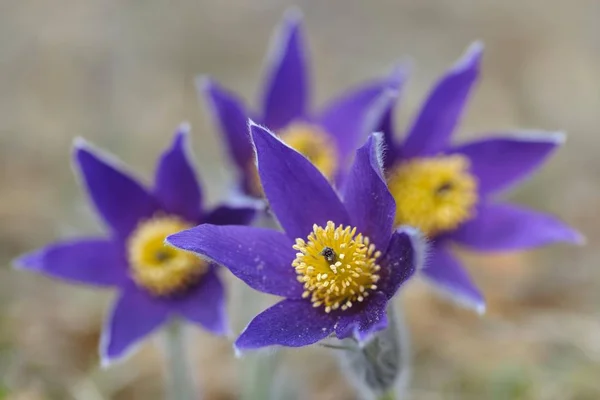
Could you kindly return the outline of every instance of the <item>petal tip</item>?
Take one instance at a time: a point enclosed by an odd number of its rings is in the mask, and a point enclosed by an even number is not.
[[[109,368],[113,365],[113,361],[109,358],[104,356],[101,356],[100,362],[100,366],[102,370],[105,370]]]
[[[531,142],[546,143],[551,143],[557,145],[561,145],[565,143],[567,138],[566,132],[562,131],[549,131],[527,130],[521,130],[514,133],[514,139],[519,140]]]
[[[412,58],[406,57],[402,59],[397,61],[392,68],[392,70],[388,77],[390,82],[391,88],[398,90],[401,85],[405,82],[408,76],[412,72],[414,62]]]
[[[472,69],[478,69],[481,59],[483,54],[484,46],[482,41],[476,41],[471,43],[456,63],[451,67],[450,71],[457,74],[465,72]]]
[[[558,145],[561,145],[565,143],[567,138],[566,132],[562,131],[557,131],[555,132],[551,132],[549,133],[549,137],[552,141]]]
[[[481,316],[485,314],[487,306],[484,298],[479,292],[466,294],[459,289],[454,288],[437,283],[425,276],[423,276],[424,280],[433,285],[440,296],[451,301],[458,306],[471,310]]]
[[[212,78],[208,75],[204,74],[199,74],[201,75],[197,75],[194,79],[194,83],[196,88],[198,92],[207,93],[211,91],[215,85],[215,84]]]
[[[266,131],[266,128],[257,123],[253,120],[252,119],[248,119],[248,122],[247,122],[249,129],[256,128],[265,129]]]
[[[580,232],[576,230],[573,230],[573,236],[572,243],[578,246],[584,246],[588,244],[588,241],[586,236]]]
[[[177,134],[182,136],[186,136],[186,137],[190,134],[191,130],[191,125],[189,121],[182,121],[179,125],[177,129]]]
[[[285,10],[283,17],[284,25],[289,29],[296,29],[301,23],[304,18],[304,15],[301,9],[297,6],[292,6]]]
[[[234,350],[234,355],[236,359],[242,359],[247,352],[249,350],[242,347],[238,345],[240,344],[238,343],[240,338],[238,336],[238,339],[232,344],[233,352]],[[240,335],[244,333],[242,331],[242,333]]]
[[[87,140],[82,137],[78,136],[73,139],[72,148],[72,154],[78,161],[82,155],[93,155],[97,150],[93,144]]]
[[[486,304],[483,302],[475,305],[474,308],[475,312],[480,316],[482,316],[486,313],[487,309],[486,308]]]
[[[37,252],[30,252],[32,253],[27,253],[17,257],[11,261],[11,267],[16,270],[40,270],[40,259],[41,255]]]
[[[177,232],[179,233],[172,234],[168,236],[164,239],[163,244],[167,245],[167,246],[176,248],[180,249],[184,249],[177,243],[181,241],[181,233],[183,232]]]
[[[79,149],[86,148],[90,146],[89,142],[87,140],[80,136],[78,136],[73,139],[73,146],[75,149]]]

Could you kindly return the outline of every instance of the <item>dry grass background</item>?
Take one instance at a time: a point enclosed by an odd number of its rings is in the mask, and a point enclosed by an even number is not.
[[[196,0],[175,1],[7,0],[0,3],[0,383],[8,399],[161,399],[160,356],[151,344],[124,364],[105,371],[97,370],[96,349],[100,323],[112,295],[12,271],[9,265],[14,256],[58,238],[101,230],[71,174],[69,155],[72,138],[80,135],[121,156],[144,178],[150,178],[155,159],[181,119],[192,122],[194,147],[210,201],[215,201],[225,192],[231,174],[205,107],[197,101],[193,85],[194,75],[207,72],[249,99],[255,99],[268,38],[290,2],[270,0],[240,1]],[[483,318],[442,302],[419,283],[410,284],[402,297],[412,335],[415,364],[410,399],[600,399],[600,284],[599,251],[600,167],[600,3],[592,0],[473,1],[461,0],[341,0],[325,2],[308,0],[295,2],[304,12],[313,65],[317,105],[352,83],[384,73],[397,59],[409,54],[414,60],[414,72],[398,110],[402,125],[417,108],[430,84],[476,38],[486,43],[483,78],[460,130],[459,140],[474,136],[472,132],[500,131],[520,127],[568,131],[568,142],[540,173],[506,197],[562,216],[589,237],[586,248],[560,246],[523,254],[484,256],[465,255],[465,259],[489,298],[489,311]],[[229,343],[194,329],[189,333],[196,344],[197,376],[209,399],[234,399],[239,395],[240,370],[234,363]],[[353,399],[331,360],[320,351],[309,349],[289,352],[285,370],[294,385],[304,388],[303,399]],[[241,318],[234,300],[240,296],[240,285],[232,280],[231,312]]]

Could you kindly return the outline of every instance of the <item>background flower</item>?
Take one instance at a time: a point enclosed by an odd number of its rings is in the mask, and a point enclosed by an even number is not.
[[[360,143],[376,128],[383,110],[404,78],[403,70],[397,68],[390,76],[363,84],[343,94],[317,112],[312,111],[310,105],[312,88],[308,68],[308,62],[301,25],[301,15],[298,10],[294,9],[287,12],[267,58],[266,77],[260,100],[260,110],[255,113],[247,110],[240,98],[211,79],[203,78],[199,80],[199,89],[206,99],[224,137],[230,155],[238,169],[241,180],[240,187],[244,193],[256,197],[262,197],[262,191],[256,170],[253,150],[247,130],[247,121],[250,117],[279,135],[281,139],[307,157],[330,181],[339,175]]]
[[[410,227],[392,231],[395,205],[381,174],[377,142],[373,136],[358,152],[349,174],[342,201],[321,173],[303,156],[279,140],[270,132],[252,123],[250,129],[257,155],[258,169],[267,199],[285,233],[267,229],[248,227],[219,227],[207,224],[170,236],[167,241],[178,248],[197,253],[226,267],[254,289],[287,298],[254,318],[234,344],[240,350],[276,345],[296,347],[312,344],[334,333],[338,338],[355,337],[360,343],[368,340],[373,333],[387,326],[386,307],[389,300],[422,262],[424,245],[418,233]]]
[[[202,210],[203,194],[190,161],[187,146],[189,127],[184,123],[177,132],[170,148],[165,151],[159,161],[153,189],[149,191],[106,155],[102,155],[89,144],[80,139],[76,141],[74,153],[75,162],[90,198],[109,230],[109,237],[78,238],[56,243],[21,257],[16,262],[18,267],[77,283],[118,288],[119,294],[104,328],[100,351],[103,363],[108,363],[131,352],[139,342],[171,317],[180,316],[216,334],[225,334],[227,330],[224,301],[224,290],[216,271],[217,267],[186,254],[163,247],[163,241],[166,235],[200,223],[225,224],[250,222],[254,214],[252,209],[235,209],[223,204],[209,211]]]
[[[380,130],[385,133],[386,148],[385,165],[388,184],[397,204],[396,224],[410,224],[422,229],[432,240],[432,248],[423,274],[433,284],[457,300],[482,312],[486,309],[483,296],[447,246],[452,242],[480,251],[508,251],[525,249],[557,242],[582,243],[581,235],[554,217],[518,206],[497,202],[494,195],[520,181],[536,170],[564,139],[563,133],[523,131],[508,133],[494,133],[488,138],[457,146],[450,146],[450,138],[459,122],[473,86],[478,79],[483,46],[477,42],[470,46],[461,59],[437,82],[425,101],[402,143],[395,143],[391,105],[387,111]]]

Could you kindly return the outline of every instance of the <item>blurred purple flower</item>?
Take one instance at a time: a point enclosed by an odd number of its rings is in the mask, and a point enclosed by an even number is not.
[[[485,311],[485,303],[482,295],[458,261],[449,251],[448,244],[454,242],[481,251],[507,251],[525,249],[557,242],[580,243],[583,239],[580,234],[554,217],[513,205],[495,201],[493,195],[528,176],[565,140],[562,133],[522,131],[509,134],[493,134],[488,138],[457,146],[450,145],[449,140],[461,117],[472,88],[478,77],[483,48],[481,43],[474,43],[457,63],[437,82],[401,144],[395,143],[392,116],[393,104],[386,112],[379,130],[384,133],[386,147],[385,168],[388,185],[397,204],[396,224],[409,224],[422,230],[432,241],[432,247],[423,274],[433,284],[456,300],[481,312]]]
[[[311,85],[308,69],[308,58],[304,46],[304,38],[301,31],[301,14],[295,9],[286,14],[267,61],[267,74],[260,101],[261,109],[256,114],[247,110],[241,99],[209,78],[198,79],[199,90],[205,98],[224,137],[230,156],[237,166],[240,180],[238,191],[255,198],[262,198],[263,194],[257,174],[253,150],[247,128],[247,122],[249,117],[276,133],[284,142],[304,155],[331,181],[339,177],[340,168],[348,165],[349,159],[364,140],[377,126],[387,103],[397,90],[404,78],[403,70],[397,67],[389,77],[366,83],[347,92],[333,101],[316,113],[310,110]]]
[[[256,150],[259,173],[267,200],[285,232],[255,227],[202,225],[168,237],[167,241],[176,247],[196,253],[226,267],[235,275],[256,290],[287,298],[254,318],[234,344],[239,351],[273,345],[297,347],[312,344],[334,333],[339,338],[353,337],[361,343],[369,339],[373,333],[387,327],[386,305],[402,284],[411,277],[423,258],[424,244],[419,233],[409,226],[393,231],[395,205],[381,174],[380,149],[373,135],[357,152],[341,199],[324,176],[303,156],[279,140],[265,128],[251,124],[250,131]]]
[[[223,286],[217,275],[216,266],[192,255],[164,245],[165,236],[202,223],[221,224],[248,224],[256,212],[252,209],[232,208],[224,204],[206,213],[202,207],[202,192],[188,154],[189,127],[184,123],[176,133],[171,147],[163,153],[156,172],[154,189],[147,190],[107,155],[103,155],[83,140],[75,141],[74,160],[91,199],[111,233],[107,238],[94,237],[74,239],[53,244],[23,256],[15,262],[18,267],[73,282],[103,287],[116,287],[120,292],[103,330],[100,348],[103,365],[130,353],[139,342],[171,317],[182,317],[216,334],[225,334],[227,330]]]

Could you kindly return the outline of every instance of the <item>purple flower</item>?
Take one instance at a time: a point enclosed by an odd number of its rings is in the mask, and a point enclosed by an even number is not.
[[[324,176],[302,155],[282,142],[267,130],[251,123],[250,129],[257,155],[258,170],[267,200],[285,232],[255,227],[202,225],[168,237],[166,241],[179,248],[196,253],[224,266],[254,289],[286,298],[253,319],[234,344],[239,351],[273,345],[297,347],[312,344],[335,333],[338,338],[354,337],[360,342],[366,341],[373,333],[387,327],[386,305],[403,283],[412,276],[423,255],[424,245],[418,232],[406,226],[393,231],[395,205],[382,177],[380,163],[380,149],[374,136],[357,152],[341,199]]]
[[[240,181],[238,191],[255,198],[262,198],[263,194],[254,159],[254,153],[248,133],[247,122],[249,117],[276,133],[284,142],[304,155],[331,181],[340,177],[341,169],[349,164],[349,159],[364,140],[377,127],[383,111],[404,78],[403,71],[398,68],[387,78],[372,81],[351,90],[333,101],[317,113],[310,110],[310,80],[308,70],[308,57],[304,48],[304,40],[301,30],[301,15],[296,9],[286,14],[282,26],[267,60],[267,74],[260,101],[261,109],[255,113],[247,111],[241,99],[210,79],[199,79],[199,90],[205,97],[224,137],[230,155],[237,167]]]
[[[496,201],[494,195],[528,176],[565,140],[562,133],[522,131],[509,134],[492,134],[490,138],[456,146],[449,144],[450,137],[459,121],[471,90],[478,77],[483,47],[480,43],[474,43],[457,63],[437,82],[401,144],[395,143],[391,115],[392,105],[386,112],[379,130],[385,133],[386,150],[385,167],[388,186],[396,202],[396,225],[407,224],[417,227],[432,239],[432,247],[423,274],[432,283],[455,299],[482,312],[486,309],[483,297],[459,262],[450,252],[449,243],[455,243],[481,251],[507,251],[525,249],[557,242],[582,242],[581,235],[554,217],[518,206]]]
[[[184,123],[177,132],[170,148],[165,151],[160,160],[156,172],[154,189],[148,190],[110,158],[101,154],[84,140],[75,141],[74,160],[90,197],[109,230],[109,237],[86,237],[59,242],[23,256],[15,262],[18,267],[73,282],[103,287],[117,287],[119,294],[103,330],[100,348],[103,365],[132,352],[137,344],[172,316],[182,317],[216,334],[224,334],[227,330],[224,302],[224,290],[213,263],[198,259],[194,255],[163,245],[166,236],[202,223],[220,224],[248,224],[254,215],[253,209],[232,209],[224,204],[206,213],[202,207],[202,192],[189,159],[188,144],[189,127]]]

